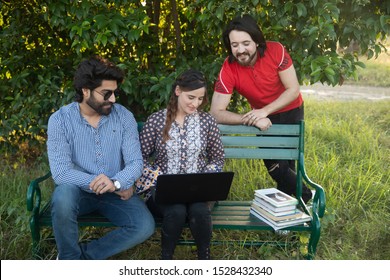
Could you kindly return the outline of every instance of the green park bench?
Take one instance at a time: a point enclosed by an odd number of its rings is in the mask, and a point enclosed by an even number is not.
[[[312,221],[296,226],[289,227],[282,229],[294,233],[303,232],[309,236],[306,259],[311,259],[315,257],[318,242],[320,237],[321,225],[320,220],[323,216],[325,211],[325,193],[322,187],[311,180],[306,174],[304,162],[304,121],[299,124],[284,125],[274,124],[268,131],[261,131],[255,127],[239,125],[219,125],[227,159],[276,159],[297,160],[297,175],[296,196],[299,202],[298,207],[312,217]],[[252,231],[274,231],[272,227],[250,214],[251,201],[227,200],[215,203],[212,212],[213,229]],[[33,180],[28,187],[27,196],[27,210],[31,212],[30,225],[32,237],[32,250],[34,258],[41,258],[40,253],[41,230],[52,226],[50,211],[50,197],[43,201],[43,192],[41,188],[42,183],[51,177],[50,172],[43,176]],[[100,215],[93,213],[88,215],[82,216],[78,219],[80,227],[92,226],[97,227],[114,227],[109,221]],[[301,198],[302,189],[302,180],[316,193],[309,208]],[[236,240],[241,246],[248,245],[252,246],[264,244],[264,241],[256,240]],[[194,244],[192,240],[181,240],[181,244]],[[212,244],[222,243],[227,241],[212,240]],[[160,222],[156,220],[156,225],[160,227]],[[143,124],[138,124],[140,130]],[[274,243],[278,242],[276,237]],[[236,176],[240,175],[236,171]]]

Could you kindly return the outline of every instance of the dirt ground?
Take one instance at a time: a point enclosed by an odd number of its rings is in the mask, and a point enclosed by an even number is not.
[[[314,98],[324,100],[335,99],[348,101],[349,100],[364,100],[373,101],[390,100],[390,87],[369,87],[346,85],[338,86],[332,87],[334,86],[323,85],[320,83],[308,86],[301,86],[301,91],[304,98]]]

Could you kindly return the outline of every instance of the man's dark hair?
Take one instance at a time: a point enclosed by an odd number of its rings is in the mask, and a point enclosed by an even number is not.
[[[80,103],[83,99],[83,94],[82,89],[87,88],[93,90],[98,87],[102,85],[102,80],[113,80],[117,81],[118,86],[121,84],[124,78],[124,74],[122,70],[113,63],[99,56],[94,57],[83,61],[79,64],[78,68],[75,73],[74,80],[73,84],[76,92],[75,96],[75,100]]]
[[[244,16],[239,16],[235,18],[229,23],[224,31],[222,36],[223,38],[223,42],[229,54],[229,63],[233,62],[235,58],[234,57],[231,50],[231,45],[229,37],[230,32],[234,30],[241,31],[248,33],[251,37],[254,42],[258,45],[257,49],[260,57],[263,57],[266,49],[266,42],[264,36],[257,23],[250,15],[242,15]]]

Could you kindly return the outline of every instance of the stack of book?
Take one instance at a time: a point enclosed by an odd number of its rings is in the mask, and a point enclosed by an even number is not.
[[[311,217],[297,208],[298,200],[282,192],[275,188],[270,188],[268,189],[260,189],[255,191],[255,197],[252,203],[250,211],[256,217],[265,222],[271,226],[276,230],[291,226],[302,224],[306,222],[311,221]]]

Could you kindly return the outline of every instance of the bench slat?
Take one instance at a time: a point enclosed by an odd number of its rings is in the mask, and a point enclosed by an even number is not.
[[[233,216],[248,216],[249,214],[249,210],[247,211],[243,211],[239,210],[235,211],[234,210],[230,210],[228,211],[214,211],[212,212],[212,216],[216,217],[220,216],[222,217],[230,215]]]
[[[269,230],[273,230],[271,229],[273,228],[261,221],[235,221],[229,220],[225,221],[219,220],[221,221],[213,221],[213,228],[218,229],[234,229],[241,230],[245,229],[246,230],[262,230],[266,229]]]
[[[299,150],[295,149],[259,149],[253,148],[255,149],[233,148],[225,148],[225,158],[244,159],[280,159],[297,160],[299,156]]]
[[[233,146],[240,147],[257,147],[264,148],[268,147],[287,148],[299,148],[299,137],[285,137],[263,136],[259,137],[255,136],[222,136],[222,141],[225,147]]]
[[[266,131],[262,131],[256,127],[251,126],[233,125],[223,125],[219,124],[218,126],[222,135],[227,134],[245,134],[268,135],[299,135],[300,133],[300,125],[296,124],[282,125],[284,124],[274,124]]]
[[[219,201],[215,204],[214,209],[217,207],[228,206],[233,206],[231,205],[238,206],[251,206],[252,202],[251,200],[236,201],[230,200],[226,200],[222,201]]]
[[[222,213],[234,211],[244,212],[249,211],[250,207],[248,206],[230,206],[220,207],[216,206],[212,211],[214,213]]]
[[[251,219],[249,215],[248,214],[244,215],[240,215],[240,214],[237,215],[233,213],[232,214],[224,215],[212,215],[212,220],[215,221],[250,221]]]

